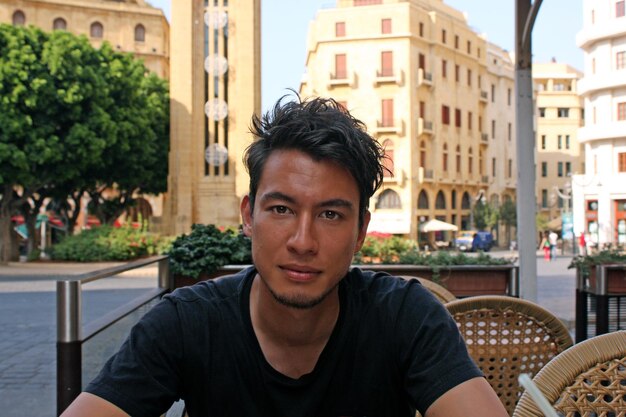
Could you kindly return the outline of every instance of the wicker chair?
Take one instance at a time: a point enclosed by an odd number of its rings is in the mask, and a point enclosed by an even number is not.
[[[414,276],[404,275],[400,278],[409,279],[416,279],[427,289],[436,296],[438,300],[445,304],[446,303],[458,299],[452,293],[442,286],[430,280],[423,278]]]
[[[540,390],[561,416],[568,417],[578,416],[583,417],[626,417],[626,331],[617,331],[592,338],[578,344],[558,355],[539,372],[533,380]],[[517,417],[544,416],[530,396],[524,392],[512,416]]]
[[[554,357],[572,345],[572,339],[565,325],[551,313],[542,307],[530,301],[504,296],[478,296],[453,301],[446,304],[448,310],[456,321],[470,354],[498,395],[510,415],[513,411],[521,395],[518,378],[521,373],[527,373],[533,376]]]

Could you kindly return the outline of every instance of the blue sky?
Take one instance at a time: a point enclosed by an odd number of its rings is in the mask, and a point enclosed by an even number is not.
[[[333,8],[336,3],[332,0],[262,0],[262,107],[265,111],[281,96],[287,93],[287,88],[298,89],[304,69],[306,50],[306,40],[309,22],[314,19],[317,11],[321,8]],[[553,57],[559,62],[566,63],[580,70],[583,68],[583,53],[575,44],[575,37],[582,27],[582,0],[547,0],[542,3],[533,32],[533,42],[534,62],[549,62]],[[514,14],[515,0],[443,0],[448,4],[461,11],[467,12],[469,24],[478,32],[486,34],[488,40],[510,51],[514,51]],[[171,0],[148,0],[156,7],[162,7],[169,19]]]

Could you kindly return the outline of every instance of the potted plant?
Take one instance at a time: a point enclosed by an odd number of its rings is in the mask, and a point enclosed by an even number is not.
[[[575,256],[568,267],[570,269],[575,268],[585,284],[584,287],[596,293],[596,265],[615,265],[626,266],[626,253],[620,251],[616,249],[609,249],[600,251],[594,254]],[[607,288],[609,294],[626,294],[626,273],[624,267],[620,268],[611,268],[607,269]]]
[[[169,256],[170,270],[174,280],[174,288],[186,285],[191,285],[199,281],[235,272],[252,262],[250,240],[239,230],[228,228],[219,228],[214,225],[193,224],[191,233],[179,236],[172,243],[171,249],[167,252]],[[223,266],[228,264],[243,265],[233,271],[221,270]]]

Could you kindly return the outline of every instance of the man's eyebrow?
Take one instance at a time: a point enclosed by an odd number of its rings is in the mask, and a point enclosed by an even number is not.
[[[344,207],[349,209],[353,209],[353,205],[350,201],[338,198],[336,199],[332,199],[324,201],[319,204],[320,207]]]
[[[292,197],[283,193],[277,191],[273,191],[262,195],[261,200],[263,201],[274,200],[278,200],[287,202],[291,203],[295,203],[295,199]]]

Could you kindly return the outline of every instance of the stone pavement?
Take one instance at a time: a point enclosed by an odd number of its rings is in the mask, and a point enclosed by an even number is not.
[[[56,316],[55,280],[70,278],[83,273],[118,265],[118,263],[79,264],[47,262],[13,263],[0,268],[0,416],[53,417],[56,413]],[[83,301],[83,319],[86,323],[135,297],[145,290],[156,286],[156,265],[123,276],[94,282],[84,286]],[[574,327],[575,277],[574,271],[566,269],[572,258],[568,256],[560,256],[553,262],[544,261],[538,253],[538,303],[554,313],[565,322],[572,331]],[[119,334],[112,337],[110,333],[96,340],[84,349],[84,360],[91,363],[103,360],[113,351],[129,327],[119,326],[112,331]],[[491,256],[516,256],[510,252],[492,252]],[[106,343],[103,338],[117,340],[101,349]],[[85,373],[83,383],[92,377]]]

